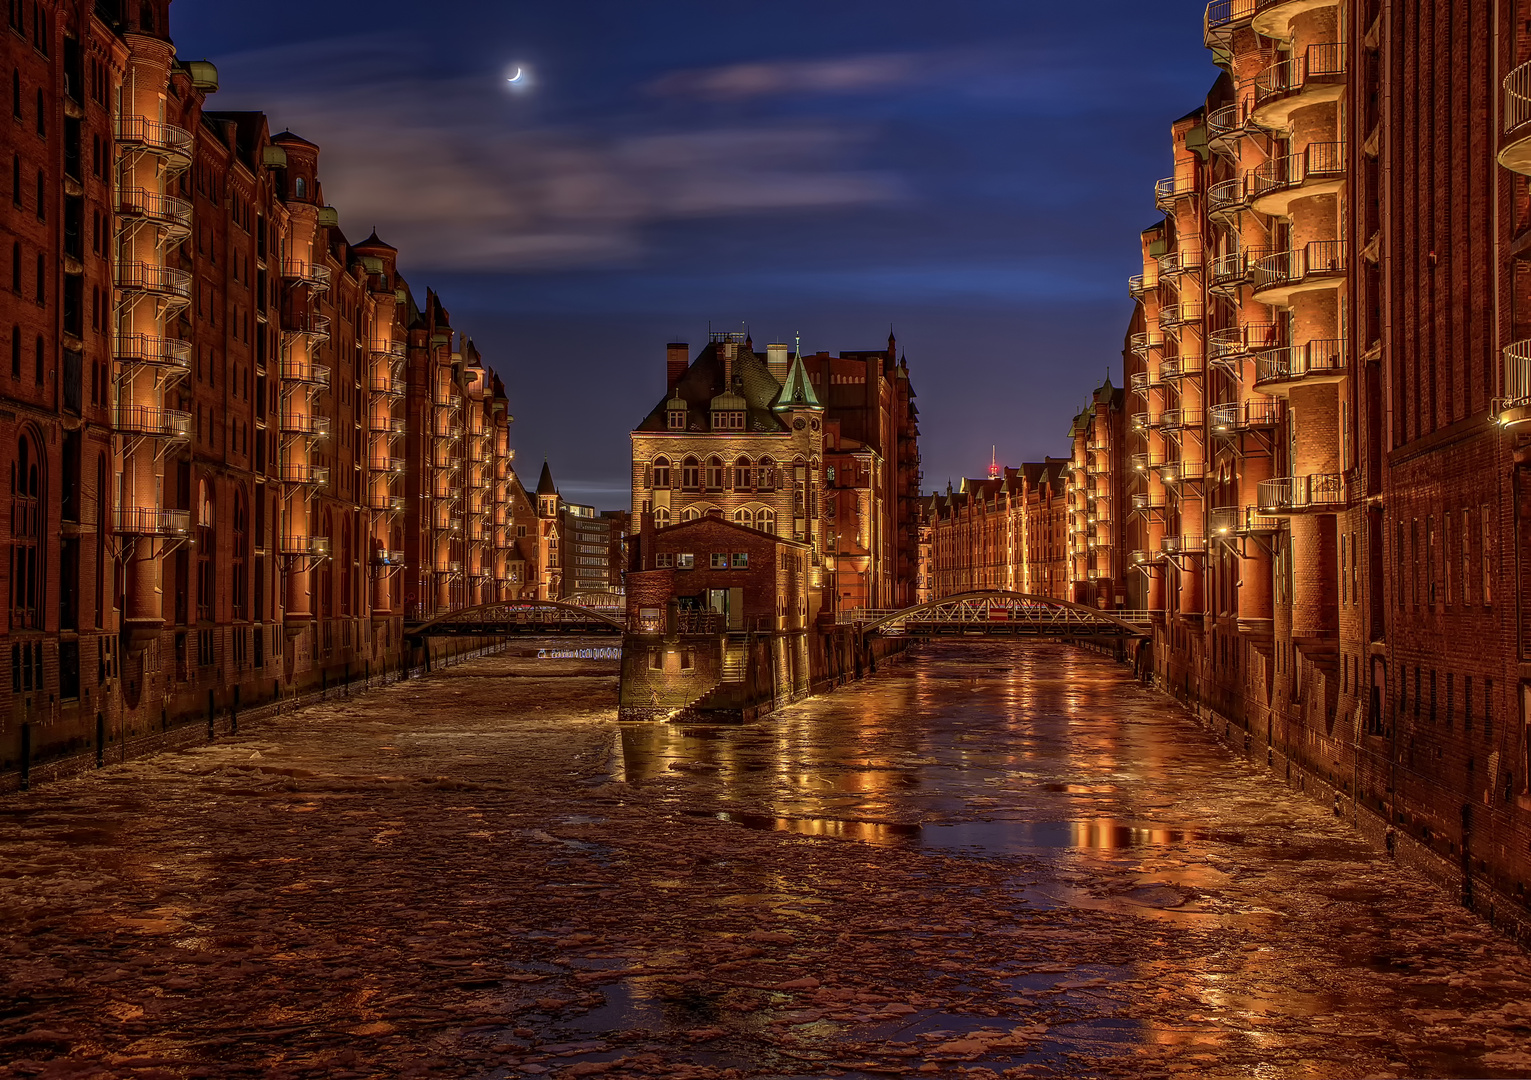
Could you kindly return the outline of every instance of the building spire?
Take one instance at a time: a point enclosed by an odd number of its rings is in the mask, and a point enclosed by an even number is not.
[[[1001,469],[997,462],[997,446],[991,446],[991,462],[988,471],[988,479],[998,479],[1001,475]]]

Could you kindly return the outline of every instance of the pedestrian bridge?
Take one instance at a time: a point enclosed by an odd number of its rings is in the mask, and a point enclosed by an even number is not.
[[[441,635],[482,636],[517,634],[538,635],[600,635],[621,634],[624,629],[622,598],[613,594],[587,594],[562,600],[538,599],[499,601],[443,613],[425,621],[407,622],[404,629],[406,636],[419,638]]]
[[[879,633],[883,635],[1002,636],[1148,637],[1151,631],[1147,611],[1109,611],[1042,596],[1004,591],[976,591],[951,596],[898,610],[854,609],[838,613],[836,623],[853,627],[863,636]]]

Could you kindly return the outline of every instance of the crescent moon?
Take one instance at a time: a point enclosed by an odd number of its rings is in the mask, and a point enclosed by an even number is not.
[[[507,82],[512,83],[516,83],[522,79],[524,73],[522,69],[518,66],[516,73],[507,79]]]

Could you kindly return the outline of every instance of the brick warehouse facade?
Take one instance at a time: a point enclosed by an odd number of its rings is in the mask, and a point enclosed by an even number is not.
[[[14,1],[0,39],[12,84],[8,147],[13,182],[0,224],[12,271],[0,280],[0,323],[9,339],[11,366],[0,365],[0,452],[9,460],[11,553],[1,569],[12,680],[0,717],[0,775],[84,752],[114,757],[179,725],[381,670],[399,661],[404,617],[537,592],[543,575],[534,506],[514,474],[505,390],[429,291],[420,303],[397,271],[395,251],[375,236],[351,245],[322,197],[318,147],[288,132],[272,135],[262,114],[208,111],[218,74],[209,62],[178,60],[168,34],[169,2]]]
[[[1074,424],[1072,586],[1081,602],[1104,603],[1110,591],[1154,616],[1153,675],[1233,743],[1291,783],[1315,794],[1524,940],[1531,934],[1531,612],[1527,608],[1531,550],[1531,162],[1531,4],[1523,0],[1212,0],[1203,35],[1221,72],[1205,102],[1170,126],[1173,170],[1153,192],[1163,218],[1140,236],[1143,271],[1128,283],[1135,307],[1127,332],[1124,426],[1112,432],[1100,396]],[[933,560],[944,558],[939,524],[927,530]]]

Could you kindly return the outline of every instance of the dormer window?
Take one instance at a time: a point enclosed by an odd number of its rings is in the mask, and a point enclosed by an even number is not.
[[[716,411],[713,415],[713,430],[718,431],[742,431],[745,427],[745,413],[741,411],[727,410],[729,411]]]
[[[672,408],[668,410],[668,419],[667,423],[670,430],[684,430],[687,425],[687,411],[684,409],[678,409]]]

